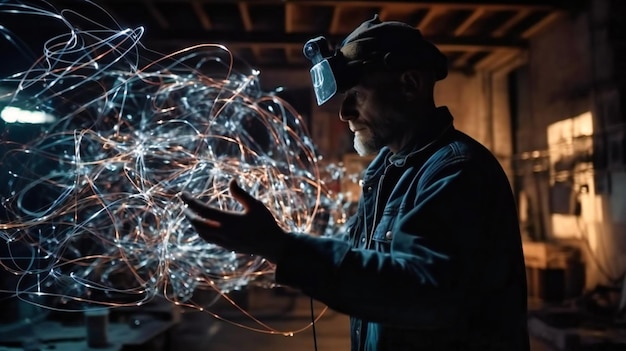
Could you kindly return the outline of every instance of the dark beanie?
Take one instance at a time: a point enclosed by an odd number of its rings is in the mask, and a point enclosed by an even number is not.
[[[437,80],[445,79],[448,72],[448,64],[446,56],[432,43],[424,39],[419,29],[402,22],[392,21],[381,22],[376,14],[372,19],[364,22],[345,38],[339,48],[345,58],[349,61],[365,61],[376,55],[382,56],[388,66],[402,69],[409,68],[416,68],[431,69]]]

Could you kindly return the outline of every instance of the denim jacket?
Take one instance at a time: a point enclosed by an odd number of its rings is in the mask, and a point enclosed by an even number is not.
[[[365,171],[357,213],[349,220],[347,240],[292,234],[284,254],[277,262],[276,282],[296,287],[333,309],[351,315],[351,351],[458,350],[488,350],[529,351],[526,324],[526,278],[515,203],[507,177],[495,157],[482,145],[454,128],[447,108],[438,108],[438,123],[429,131],[432,142],[394,155],[385,147]]]

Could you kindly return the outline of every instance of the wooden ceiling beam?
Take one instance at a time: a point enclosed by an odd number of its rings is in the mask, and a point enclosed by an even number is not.
[[[248,4],[245,2],[239,2],[238,5],[242,22],[244,27],[245,32],[249,32],[253,30],[253,25],[250,14]]]
[[[195,0],[191,2],[192,7],[201,24],[203,29],[206,30],[210,30],[212,27],[211,22],[206,12],[205,12],[201,2],[197,0]]]
[[[467,67],[467,62],[472,56],[476,54],[476,52],[474,51],[466,51],[453,61],[451,64],[452,67],[459,68]]]
[[[474,66],[475,69],[480,70],[486,70],[491,69],[511,60],[512,60],[517,56],[522,55],[523,51],[521,50],[505,49],[500,50],[495,50],[484,58],[476,63]]]
[[[387,6],[383,8],[382,7],[378,14],[381,21],[387,21],[389,17],[390,13],[389,7]]]
[[[297,6],[292,3],[286,3],[285,6],[285,29],[286,33],[291,33],[295,31],[295,27],[294,29],[295,24],[296,12],[297,11],[296,7]]]
[[[278,48],[284,46],[296,46],[300,47],[311,38],[320,35],[320,33],[286,33],[279,36],[272,32],[222,32],[212,31],[201,33],[194,31],[180,31],[174,32],[165,31],[159,32],[151,32],[146,38],[146,43],[165,44],[177,43],[183,45],[194,43],[217,43],[232,46],[260,46],[270,48]],[[502,49],[522,49],[527,47],[527,42],[501,38],[486,39],[482,37],[465,36],[461,37],[426,37],[427,40],[431,41],[443,51],[488,51]],[[326,38],[331,42],[340,43],[344,38],[338,35],[331,35]]]
[[[151,14],[162,29],[169,29],[170,27],[169,21],[167,19],[156,7],[153,2],[152,2],[148,0],[142,0],[143,3],[146,7],[149,13]]]
[[[528,63],[528,51],[524,51],[517,55],[510,60],[509,61],[505,61],[498,65],[493,68],[493,72],[494,72],[496,76],[501,76],[505,75],[509,73],[515,69],[524,65]]]
[[[472,12],[470,16],[469,16],[455,29],[454,34],[456,36],[460,36],[473,24],[486,12],[484,8],[480,7],[479,7]]]
[[[542,30],[550,24],[557,20],[563,14],[559,11],[555,11],[557,12],[552,12],[547,15],[538,22],[523,32],[521,35],[522,38],[527,39],[534,35],[536,33]]]
[[[558,7],[560,1],[547,1],[531,0],[525,1],[519,0],[515,1],[497,0],[487,1],[459,2],[440,0],[442,1],[422,1],[418,2],[411,0],[407,0],[403,1],[395,0],[386,1],[382,0],[257,0],[261,3],[294,3],[306,5],[335,6],[344,4],[355,7],[369,7],[398,6],[414,6],[420,8],[426,8],[442,6],[450,10],[462,10],[473,9],[477,7],[484,7],[488,10],[502,11],[527,9],[538,10],[549,10]]]
[[[248,4],[245,2],[239,2],[238,6],[243,25],[246,32],[252,32],[254,28],[253,27],[252,19],[251,18]],[[252,42],[249,46],[255,58],[258,62],[262,62],[262,56],[261,43]]]
[[[379,14],[379,18],[383,21],[397,20],[399,18],[404,18],[407,14],[415,12],[421,9],[420,4],[416,4],[392,5],[385,3],[380,8]]]
[[[341,15],[343,10],[343,6],[339,5],[338,5],[333,8],[333,10],[332,19],[329,28],[329,33],[332,34],[337,34],[339,31],[339,27],[341,23]]]
[[[527,9],[517,11],[514,16],[513,16],[508,20],[492,32],[492,37],[501,37],[505,35],[510,29],[521,21],[529,15],[531,11]]]
[[[296,26],[297,10],[296,5],[289,3],[285,3],[285,33],[292,33],[296,31],[295,24]],[[285,56],[287,59],[287,64],[292,65],[300,63],[301,58],[302,54],[296,56],[295,52],[299,53],[303,51],[297,50],[292,50],[293,48],[287,46],[282,49],[285,51]]]
[[[553,10],[562,7],[563,1],[555,0],[514,0],[510,1],[502,0],[490,0],[467,2],[455,2],[450,0],[430,1],[417,2],[413,0],[392,0],[388,1],[382,0],[255,0],[254,4],[293,4],[313,6],[328,6],[347,5],[355,7],[371,7],[398,6],[409,6],[422,9],[439,6],[443,6],[450,10],[470,10],[479,7],[483,7],[489,11],[516,11],[525,9],[534,10]],[[145,0],[101,0],[102,3],[127,3],[142,2]],[[228,4],[234,2],[231,0],[199,0],[203,3],[209,4],[214,3],[221,4]],[[153,3],[165,2],[170,3],[189,3],[190,0],[149,0]]]
[[[444,10],[444,9],[440,7],[430,7],[426,15],[422,18],[416,26],[418,28],[424,32],[425,30],[432,21],[438,16],[445,11]]]

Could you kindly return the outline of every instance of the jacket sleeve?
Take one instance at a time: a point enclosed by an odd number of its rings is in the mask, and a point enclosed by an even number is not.
[[[414,207],[394,225],[394,234],[389,253],[353,248],[349,243],[331,238],[291,233],[285,256],[277,262],[276,279],[278,283],[298,288],[310,296],[326,304],[332,309],[359,318],[385,324],[424,328],[445,328],[454,326],[464,312],[469,293],[473,288],[471,277],[475,275],[477,263],[482,255],[487,255],[481,237],[486,217],[485,180],[478,169],[471,166],[463,159],[459,158],[429,172],[432,176],[423,179],[417,186]]]

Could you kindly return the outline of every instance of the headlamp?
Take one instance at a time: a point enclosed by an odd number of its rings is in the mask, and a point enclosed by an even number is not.
[[[318,105],[322,105],[331,98],[338,92],[342,92],[356,85],[362,74],[363,68],[368,65],[384,63],[384,59],[375,53],[370,53],[368,59],[352,60],[348,60],[340,50],[331,51],[328,41],[325,37],[319,36],[306,42],[303,48],[303,53],[313,64],[310,73]]]
[[[303,48],[303,53],[313,64],[310,73],[314,91],[316,96],[317,104],[321,105],[327,101],[337,93],[337,82],[335,75],[333,64],[338,61],[336,52],[333,56],[331,52],[329,44],[325,37],[320,36],[306,42]]]

